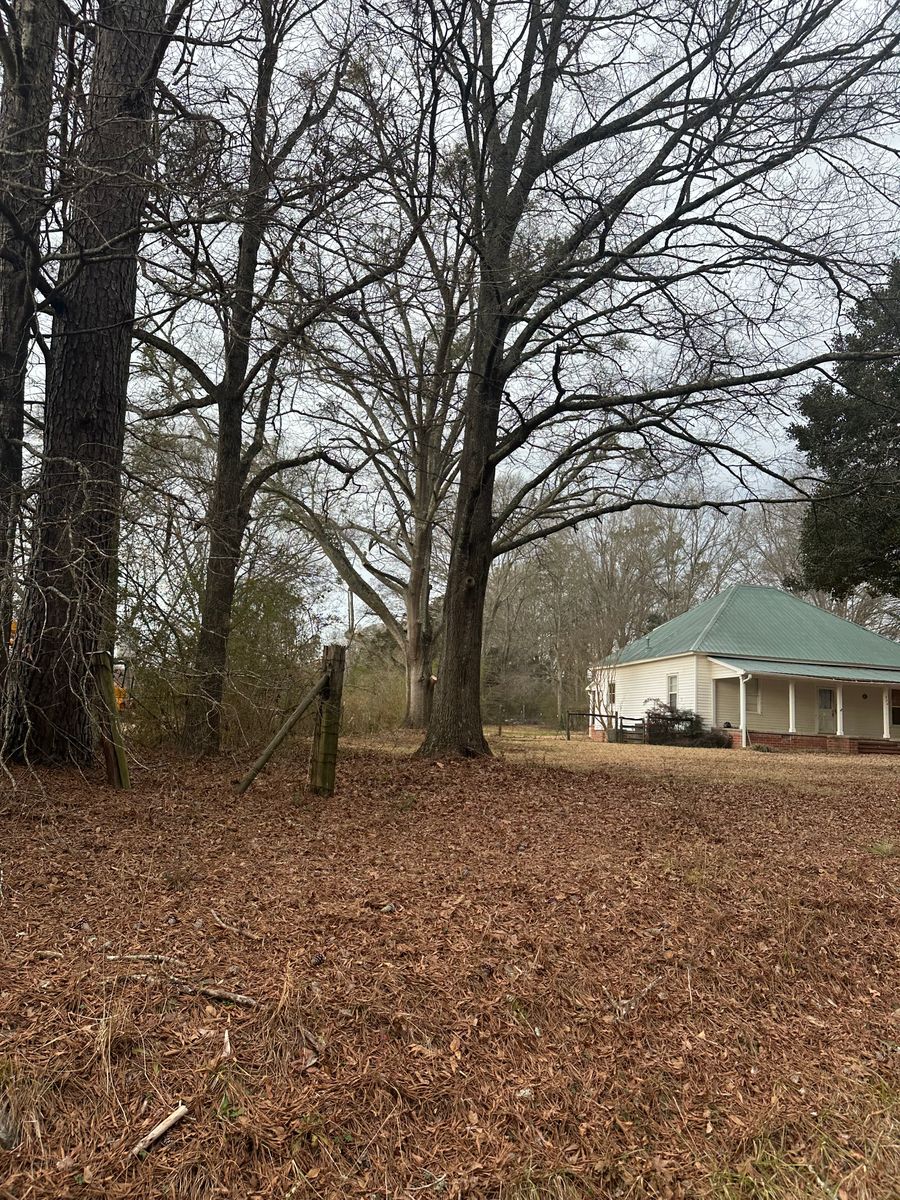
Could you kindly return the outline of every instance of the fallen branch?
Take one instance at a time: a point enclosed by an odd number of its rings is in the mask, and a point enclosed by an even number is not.
[[[116,976],[117,981],[124,982],[167,983],[174,985],[179,992],[199,995],[248,1007],[256,1007],[257,1002],[253,997],[243,994],[226,990],[216,987],[193,983],[175,976],[159,976],[143,973]]]
[[[256,1007],[257,1003],[256,999],[250,996],[217,988],[200,985],[193,985],[186,981],[172,980],[181,992],[193,993],[211,998],[229,1002],[248,1007]]]
[[[153,1145],[188,1113],[188,1106],[181,1102],[174,1111],[155,1126],[143,1137],[138,1141],[131,1151],[132,1156],[136,1156],[146,1151]]]
[[[162,954],[150,953],[136,953],[123,955],[109,954],[106,955],[106,960],[113,962],[141,962],[164,963],[168,962],[177,963],[184,961],[175,957]]]

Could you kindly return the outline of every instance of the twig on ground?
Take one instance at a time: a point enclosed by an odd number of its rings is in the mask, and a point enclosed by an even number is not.
[[[168,962],[177,963],[184,961],[175,957],[161,954],[151,953],[137,953],[124,955],[108,954],[106,956],[107,961],[116,962],[141,962],[164,963]]]
[[[257,941],[263,941],[263,936],[251,931],[234,926],[224,921],[213,908],[210,911],[215,923],[222,928],[228,931],[238,935],[247,937]]]
[[[31,956],[33,960],[53,960],[64,958],[62,951],[54,949],[46,949],[44,950],[35,950]]]
[[[173,979],[172,980],[180,991],[201,995],[211,998],[229,1002],[248,1007],[256,1007],[257,1003],[256,999],[247,995],[204,985],[195,985],[185,981]]]
[[[185,1116],[189,1112],[186,1104],[180,1103],[176,1109],[156,1125],[143,1137],[138,1141],[131,1151],[132,1156],[137,1156],[148,1149]]]
[[[631,1014],[640,1002],[659,982],[660,977],[656,975],[649,983],[633,996],[629,998],[616,998],[604,984],[603,990],[606,995],[609,1006],[612,1010],[615,1020],[622,1020]]]

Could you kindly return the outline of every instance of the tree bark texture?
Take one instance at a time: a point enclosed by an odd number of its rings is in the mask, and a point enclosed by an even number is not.
[[[55,316],[47,381],[43,459],[23,618],[15,644],[12,690],[7,706],[7,753],[34,761],[89,762],[93,757],[97,736],[96,655],[113,648],[115,564],[126,400],[136,293],[136,264],[140,220],[147,196],[151,143],[151,104],[164,17],[163,0],[106,0],[100,3],[90,96],[65,226],[63,275],[54,298]]]
[[[14,6],[9,32],[18,53],[11,69],[5,69],[0,97],[0,676],[2,680],[14,613],[14,556],[21,511],[25,390],[25,379],[34,306],[33,283],[40,262],[39,229],[45,187],[48,132],[53,90],[53,62],[59,27],[59,7],[56,0],[20,0]]]
[[[406,711],[403,726],[414,729],[425,729],[430,721],[434,688],[432,659],[433,653],[433,638],[428,628],[423,628],[422,623],[417,621],[415,627],[411,626],[407,629],[406,652]]]

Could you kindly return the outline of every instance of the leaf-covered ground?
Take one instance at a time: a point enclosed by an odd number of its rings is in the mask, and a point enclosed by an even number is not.
[[[0,1197],[420,1198],[577,1199],[584,1197],[885,1198],[900,1196],[900,762],[596,745],[503,737],[492,762],[428,765],[408,759],[405,745],[346,747],[333,800],[305,796],[303,746],[284,756],[240,801],[230,791],[239,766],[152,759],[136,768],[132,794],[113,794],[96,778],[46,771],[0,784],[0,1140]],[[144,1155],[130,1150],[182,1100],[189,1114]]]

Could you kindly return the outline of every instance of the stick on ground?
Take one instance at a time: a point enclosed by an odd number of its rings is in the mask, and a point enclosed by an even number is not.
[[[143,1137],[138,1141],[131,1151],[132,1156],[136,1156],[147,1150],[153,1145],[188,1113],[188,1106],[181,1102],[176,1109],[156,1125]]]
[[[155,975],[147,973],[134,973],[116,976],[117,980],[121,982],[134,982],[171,984],[181,993],[200,995],[217,1000],[225,1001],[247,1007],[256,1007],[257,1003],[256,999],[250,996],[216,987],[193,983],[176,976]]]

